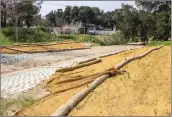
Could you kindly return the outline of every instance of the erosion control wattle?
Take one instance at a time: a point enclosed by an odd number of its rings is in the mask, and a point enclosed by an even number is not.
[[[82,90],[76,94],[71,98],[64,104],[58,108],[54,114],[51,115],[54,116],[67,116],[74,107],[83,99],[93,90],[99,85],[102,83],[114,73],[115,72],[110,73],[112,72],[106,72],[108,73],[104,74],[101,76],[95,79],[92,83],[88,85],[88,87]],[[163,47],[164,46],[159,46],[161,47],[152,48],[154,49],[149,50],[146,52],[138,56],[131,57],[126,59],[115,66],[111,68],[111,71],[114,71],[118,70],[123,67],[123,66],[136,59],[139,59],[147,55],[152,52],[152,51],[157,50]]]

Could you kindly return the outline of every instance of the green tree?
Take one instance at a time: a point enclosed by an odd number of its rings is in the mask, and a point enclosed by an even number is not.
[[[157,18],[156,22],[156,26],[155,35],[154,39],[157,40],[163,40],[167,41],[169,39],[167,38],[171,36],[170,32],[171,34],[171,21],[169,21],[170,17],[170,15],[166,12],[159,12],[161,13],[156,13],[156,20]]]
[[[63,18],[64,22],[68,24],[71,23],[72,19],[71,21],[71,13],[72,7],[70,6],[66,6],[66,7],[63,14]]]
[[[92,23],[96,25],[98,25],[103,26],[104,24],[104,12],[97,7],[92,7],[93,13],[94,11],[95,16]]]
[[[75,6],[74,6],[71,11],[71,18],[73,22],[75,22],[79,20],[79,7]]]
[[[138,30],[137,32],[139,22],[138,15],[138,11],[130,5],[122,5],[122,8],[121,9],[117,9],[114,11],[114,15],[113,15],[115,22],[114,22],[116,26],[117,30],[121,30],[124,35],[124,36],[127,41],[131,38],[133,38],[138,35],[137,34]]]
[[[171,16],[170,18],[171,12],[171,1],[136,1],[136,5],[139,7],[142,12],[139,13],[146,12],[148,15],[149,13],[149,18],[147,20],[151,21],[151,25],[149,25],[148,29],[149,29],[148,33],[153,36],[153,39],[156,40],[167,40],[170,35],[171,31],[170,28],[171,30]],[[151,17],[153,18],[150,18]]]
[[[149,13],[144,11],[140,11],[139,14],[139,28],[138,26],[139,30],[139,33],[141,41],[145,43],[148,43],[148,33],[150,30],[150,28],[152,24],[153,23],[151,19],[152,15]]]
[[[104,27],[111,28],[109,29],[113,30],[115,23],[115,21],[113,17],[114,12],[106,12],[104,15]]]
[[[52,10],[49,14],[46,15],[47,22],[48,20],[51,26],[56,26],[56,16],[55,11]]]
[[[6,10],[7,6],[7,1],[1,1],[1,26],[4,27],[6,26],[7,14]]]
[[[39,13],[41,6],[41,2],[37,3],[36,1],[22,1],[21,4],[20,11],[26,14],[22,17],[26,22],[26,24],[28,28],[30,27],[32,22],[33,22],[34,16]]]

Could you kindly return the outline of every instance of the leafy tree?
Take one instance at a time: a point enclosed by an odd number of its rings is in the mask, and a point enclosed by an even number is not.
[[[41,3],[43,2],[29,1],[12,0],[2,0],[1,3],[1,8],[3,8],[1,12],[2,14],[1,18],[4,20],[1,21],[4,27],[6,24],[7,18],[10,23],[9,22],[9,26],[10,24],[14,26],[15,25],[20,26],[18,25],[22,22],[21,21],[25,20],[28,27],[28,28],[30,27],[34,17],[39,11],[41,7]]]
[[[4,27],[6,26],[7,12],[6,11],[7,5],[7,1],[1,1],[1,26]]]
[[[73,22],[75,22],[79,20],[79,7],[75,6],[74,6],[71,11],[71,18]]]
[[[18,41],[18,25],[20,21],[20,18],[25,15],[25,13],[20,11],[21,3],[21,1],[15,0],[10,0],[6,2],[4,2],[6,5],[7,6],[2,8],[5,8],[3,10],[7,15],[8,18],[11,23],[15,28],[15,33],[16,41]]]
[[[157,18],[156,23],[155,38],[154,36],[155,40],[167,40],[169,39],[167,38],[171,36],[170,32],[171,34],[171,24],[169,20],[170,16],[167,12],[159,12],[161,13],[156,13],[156,20]]]
[[[147,20],[149,20],[150,22],[150,18],[151,19],[151,23],[148,28],[150,30],[147,32],[155,38],[152,39],[157,40],[167,40],[170,35],[171,31],[170,28],[171,30],[171,16],[170,18],[171,12],[171,1],[136,1],[136,4],[140,9],[148,14],[150,14]],[[151,18],[149,17],[153,17]]]
[[[66,6],[66,7],[63,14],[63,18],[64,22],[66,22],[68,25],[71,21],[71,10],[72,10],[71,6]]]
[[[150,19],[151,15],[150,17],[149,14],[147,12],[141,11],[139,13],[139,26],[138,26],[140,38],[142,42],[143,40],[144,44],[145,42],[148,43],[148,31],[150,24],[151,26],[150,21],[151,23]]]
[[[95,14],[91,7],[85,6],[81,6],[80,9],[79,14],[79,18],[81,22],[82,20],[82,23],[86,26],[90,24],[93,24],[95,16]]]
[[[22,1],[21,4],[20,11],[25,13],[25,16],[22,17],[26,22],[27,27],[29,28],[30,27],[32,22],[33,22],[34,16],[39,13],[41,6],[41,2],[37,3],[35,2],[37,1]]]
[[[50,20],[50,25],[52,26],[56,26],[56,16],[55,11],[52,10],[49,14],[46,15],[46,18],[49,22]]]
[[[113,16],[114,12],[106,12],[104,15],[105,19],[104,17],[104,27],[111,28],[111,30],[113,30],[115,22],[115,19],[114,21]]]
[[[58,10],[54,12],[55,17],[55,21],[53,22],[55,22],[57,26],[61,26],[63,23],[63,10],[61,9],[56,9]]]
[[[114,18],[117,29],[117,30],[121,30],[124,35],[125,39],[128,40],[131,38],[135,38],[133,37],[137,36],[137,30],[139,22],[138,15],[138,14],[137,10],[130,5],[122,5],[122,8],[120,9],[116,9],[114,13],[114,17],[113,15]]]
[[[94,11],[95,16],[93,20],[93,24],[103,26],[104,24],[104,12],[97,7],[92,7],[93,13]]]
[[[170,31],[171,25],[170,26],[171,18],[170,16],[171,12],[171,1],[136,1],[136,4],[139,9],[139,10],[130,5],[122,5],[122,8],[111,11],[105,12],[97,7],[81,6],[82,7],[73,6],[75,7],[67,6],[64,11],[61,9],[57,9],[56,11],[52,11],[46,16],[47,21],[51,22],[50,25],[54,24],[55,26],[59,26],[73,24],[74,24],[81,21],[84,26],[92,26],[97,25],[112,29],[113,30],[115,24],[116,29],[121,31],[127,41],[132,40],[130,39],[135,40],[135,38],[139,36],[141,40],[145,43],[148,42],[149,37],[155,37],[152,39],[163,40],[167,40],[170,35]]]

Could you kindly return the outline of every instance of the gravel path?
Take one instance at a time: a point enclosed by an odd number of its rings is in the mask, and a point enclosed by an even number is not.
[[[49,78],[49,76],[53,75],[57,69],[72,66],[72,64],[92,58],[110,54],[129,49],[134,48],[138,48],[142,46],[107,46],[101,47],[97,46],[95,47],[90,48],[92,49],[81,50],[77,50],[62,52],[41,53],[30,54],[10,55],[2,55],[4,62],[1,67],[1,74],[2,72],[1,81],[1,97],[7,97],[13,94],[17,94],[22,92],[26,92],[29,89],[34,87],[39,84],[40,81],[44,80]]]

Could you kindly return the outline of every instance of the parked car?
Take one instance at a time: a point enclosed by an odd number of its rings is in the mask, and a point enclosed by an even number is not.
[[[110,35],[116,31],[109,30],[99,26],[95,26],[93,27],[88,27],[87,34],[93,34],[96,35],[94,34],[99,35]]]
[[[96,27],[89,27],[87,30],[87,34],[95,34],[96,31]]]

